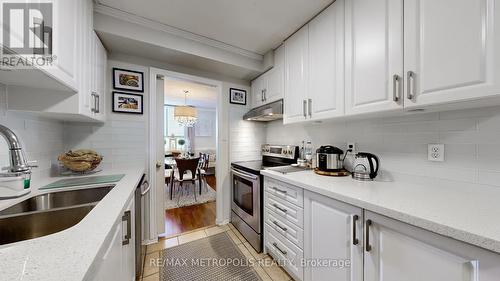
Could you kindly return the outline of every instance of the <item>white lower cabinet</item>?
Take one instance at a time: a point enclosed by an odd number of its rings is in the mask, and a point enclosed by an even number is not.
[[[303,190],[303,208],[289,202],[284,198],[273,196],[270,192],[273,186],[278,186],[285,191],[301,188],[279,181],[271,180],[266,177],[265,181],[264,236],[264,250],[277,260],[295,280],[316,281],[328,280],[345,281],[497,281],[500,274],[500,255],[381,215],[363,209],[307,190]],[[295,214],[291,216],[285,216],[289,211]]]
[[[304,280],[325,281],[333,280],[338,281],[363,281],[363,241],[362,234],[363,210],[360,208],[311,192],[306,191],[304,205],[304,255],[305,269]]]
[[[112,237],[105,250],[102,256],[100,257],[96,266],[97,270],[90,280],[101,281],[120,280],[135,281],[135,235],[133,231],[135,229],[134,222],[134,213],[135,211],[134,200],[132,199],[125,210],[122,217],[117,220],[112,231]]]
[[[500,255],[415,227],[365,210],[365,238],[364,271],[365,281],[418,281],[422,280],[429,281],[491,281],[498,280],[500,273]]]

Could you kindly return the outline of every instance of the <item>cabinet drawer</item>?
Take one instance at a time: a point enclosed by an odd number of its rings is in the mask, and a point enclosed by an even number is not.
[[[267,253],[271,255],[274,259],[278,261],[279,265],[283,267],[295,280],[303,280],[303,268],[301,264],[303,257],[303,251],[276,232],[271,228],[266,225],[265,228],[266,242],[265,246]]]
[[[294,186],[278,181],[271,179],[266,178],[265,183],[265,190],[270,193],[277,197],[299,206],[303,208],[303,189],[299,187]]]
[[[271,228],[282,235],[301,249],[303,249],[303,230],[292,223],[288,222],[290,221],[280,219],[274,212],[266,208],[264,212],[265,222],[269,228]]]
[[[267,192],[266,191],[266,196],[265,207],[269,209],[274,212],[281,221],[286,220],[290,222],[303,229],[303,209],[291,203],[281,199]]]

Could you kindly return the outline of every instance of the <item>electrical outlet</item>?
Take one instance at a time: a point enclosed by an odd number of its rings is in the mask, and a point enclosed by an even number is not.
[[[356,153],[357,151],[357,147],[355,142],[348,142],[347,144],[347,148],[350,149],[351,149],[351,153]]]
[[[443,162],[444,160],[445,153],[444,144],[428,144],[428,160],[430,161],[434,161]]]

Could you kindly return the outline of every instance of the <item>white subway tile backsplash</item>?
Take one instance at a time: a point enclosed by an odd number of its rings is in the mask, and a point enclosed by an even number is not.
[[[482,183],[490,185],[500,186],[500,115],[500,107],[488,107],[475,109],[407,115],[366,120],[326,122],[322,124],[302,124],[282,125],[281,121],[272,122],[267,125],[266,132],[266,143],[285,143],[300,144],[302,140],[311,140],[316,147],[321,145],[330,144],[338,146],[345,149],[348,141],[357,142],[358,150],[373,152],[381,157],[381,167],[386,174],[398,173],[411,177],[422,177],[443,180],[455,180],[472,183]],[[445,162],[428,162],[427,157],[427,147],[429,143],[445,143]]]

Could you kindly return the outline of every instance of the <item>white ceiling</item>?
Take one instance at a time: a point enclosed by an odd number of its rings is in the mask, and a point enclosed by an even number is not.
[[[114,8],[206,37],[256,53],[263,54],[279,45],[282,41],[332,2],[333,0],[196,0],[152,0],[148,1],[126,0],[98,0],[98,3]]]
[[[205,85],[185,80],[176,79],[170,78],[165,78],[165,104],[174,105],[184,105],[184,92],[185,90],[189,91],[187,98],[187,105],[204,108],[208,108],[215,109],[217,102],[217,88],[213,86]]]

